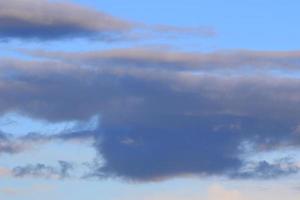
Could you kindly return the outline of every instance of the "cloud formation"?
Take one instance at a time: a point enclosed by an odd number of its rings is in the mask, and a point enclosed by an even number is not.
[[[0,37],[2,40],[11,39],[23,39],[38,40],[42,41],[63,39],[84,38],[90,38],[102,41],[126,40],[141,39],[145,35],[153,37],[162,36],[173,36],[177,37],[181,35],[208,37],[215,35],[215,31],[210,28],[205,28],[181,27],[166,25],[149,25],[138,22],[132,22],[128,20],[118,18],[92,8],[86,7],[82,5],[66,1],[34,0],[0,0]]]
[[[99,115],[99,126],[93,131],[94,147],[105,162],[94,170],[94,176],[102,177],[118,177],[136,181],[154,181],[176,176],[193,175],[199,176],[220,175],[229,175],[233,172],[240,172],[247,162],[246,152],[250,147],[252,151],[260,152],[279,149],[291,146],[298,147],[300,136],[298,132],[300,112],[300,80],[296,77],[289,77],[270,73],[279,66],[272,58],[282,59],[293,64],[296,52],[282,53],[251,53],[257,60],[249,60],[238,54],[221,61],[219,66],[209,65],[205,62],[195,67],[195,59],[215,61],[210,55],[188,56],[184,53],[172,56],[167,52],[157,55],[129,51],[127,53],[121,52],[125,59],[118,59],[120,53],[109,52],[93,57],[94,53],[63,54],[51,54],[51,59],[25,61],[13,59],[1,61],[0,72],[0,113],[18,112],[33,118],[43,119],[52,122],[88,119],[92,116]],[[244,60],[241,65],[235,65],[231,67],[250,67],[255,72],[266,60],[270,64],[260,73],[245,74],[229,70],[230,74],[209,69],[211,68],[221,69],[221,64],[240,59]],[[254,169],[253,174],[263,173],[265,169],[280,170],[278,166],[261,161]],[[103,55],[113,58],[108,62],[103,62]],[[198,73],[202,66],[207,73]],[[286,66],[280,66],[281,70]]]
[[[30,164],[31,165],[22,166],[18,166],[12,169],[12,175],[16,177],[22,177],[20,178],[27,177],[45,178],[58,179],[62,179],[67,178],[71,175],[69,173],[73,168],[73,164],[65,161],[58,161],[58,167],[56,167],[39,163],[34,165]]]
[[[98,37],[104,40],[114,39],[112,37],[122,34],[122,32],[130,30],[132,25],[128,22],[113,17],[109,15],[90,8],[87,8],[74,3],[64,1],[58,2],[60,1],[36,0],[12,0],[10,1],[0,0],[0,37],[5,38],[13,38],[36,39],[47,40],[51,39],[80,37],[81,36],[88,37],[92,36],[96,38]]]

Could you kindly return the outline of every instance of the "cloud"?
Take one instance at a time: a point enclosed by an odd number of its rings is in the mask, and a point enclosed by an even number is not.
[[[73,165],[71,163],[64,161],[58,161],[58,167],[55,167],[39,163],[34,165],[30,164],[31,165],[22,166],[18,166],[13,168],[12,171],[13,176],[18,177],[31,177],[42,178],[61,179],[67,178],[71,175],[68,173],[73,169]]]
[[[178,37],[183,36],[194,36],[209,37],[214,35],[214,31],[210,28],[205,28],[181,27],[166,25],[149,25],[138,22],[133,22],[115,17],[92,8],[86,7],[82,5],[67,1],[33,0],[9,0],[11,1],[0,0],[0,37],[2,40],[13,39],[25,39],[45,41],[50,40],[81,38],[87,38],[105,41],[128,40],[143,39],[147,34],[147,39],[152,38],[172,35]]]
[[[53,131],[47,134],[38,132],[24,132],[19,135],[15,135],[11,133],[8,133],[0,131],[0,154],[16,154],[26,152],[24,151],[34,150],[34,148],[43,144],[51,142],[74,142],[82,144],[82,143],[89,144],[93,143],[94,138],[95,134],[95,130],[94,130],[97,126],[98,120],[96,116],[95,116],[90,119],[83,121],[73,121],[71,126],[67,128],[66,127],[62,130],[57,131]]]
[[[18,153],[23,151],[27,148],[26,145],[21,142],[19,142],[15,141],[13,136],[9,134],[4,133],[0,131],[0,154],[6,153],[13,154]]]
[[[13,38],[34,39],[47,40],[61,38],[86,37],[98,37],[103,40],[110,40],[114,37],[120,37],[124,31],[130,30],[132,26],[130,23],[93,9],[89,8],[73,3],[65,1],[31,0],[12,0],[10,1],[0,0],[0,36],[3,38]]]
[[[163,24],[150,24],[138,23],[135,30],[131,33],[131,37],[138,40],[147,39],[147,40],[152,39],[162,39],[162,38],[175,40],[173,39],[180,39],[184,38],[186,39],[191,38],[195,39],[204,38],[212,38],[216,36],[217,34],[216,30],[211,27],[206,27],[200,26],[196,27],[186,26],[179,26]]]
[[[93,131],[94,147],[104,163],[96,168],[93,174],[100,177],[116,177],[134,181],[157,181],[177,176],[193,175],[197,176],[228,175],[234,171],[239,172],[248,160],[246,153],[249,145],[254,152],[280,149],[291,146],[299,148],[299,135],[294,132],[299,125],[300,109],[300,96],[299,92],[300,82],[298,78],[269,74],[277,65],[275,61],[270,62],[264,73],[254,73],[250,75],[232,71],[230,75],[209,70],[205,73],[198,73],[198,68],[193,70],[193,59],[198,59],[197,55],[175,54],[163,53],[152,57],[146,52],[136,53],[129,50],[127,54],[122,51],[125,59],[118,59],[120,53],[111,52],[101,54],[111,58],[111,62],[103,62],[102,58],[93,59],[89,53],[70,54],[72,57],[55,57],[48,59],[27,61],[14,59],[5,60],[0,67],[0,113],[18,112],[28,116],[53,122],[76,120],[86,120],[95,115],[99,116],[99,126]],[[294,53],[265,53],[258,54],[250,53],[259,60],[242,63],[246,66],[253,66],[254,71],[262,65],[261,60],[270,60],[269,55],[288,61]],[[276,166],[262,162],[255,168],[254,173],[261,173],[266,169],[272,169],[277,173]],[[184,66],[190,70],[178,70],[181,66],[180,58],[184,60]],[[200,59],[213,60],[210,55],[199,55]],[[229,58],[234,61],[240,54]],[[75,58],[70,63],[67,58]],[[204,62],[204,68],[208,68]]]
[[[158,25],[152,26],[152,29],[157,32],[161,34],[161,33],[165,33],[176,36],[176,35],[180,34],[191,35],[197,35],[201,37],[205,36],[207,37],[211,37],[216,35],[216,31],[210,27],[184,27],[168,25],[160,24],[162,25]]]
[[[23,136],[19,138],[21,140],[31,142],[47,142],[55,140],[72,141],[87,141],[92,140],[95,134],[95,132],[93,131],[72,131],[68,132],[60,133],[57,134],[47,135],[36,133],[30,133]]]
[[[50,135],[48,135],[37,133],[24,133],[24,135],[20,136],[15,136],[8,134],[1,134],[1,131],[0,134],[0,155],[3,154],[16,154],[21,153],[25,151],[31,150],[38,145],[50,142],[65,141],[71,142],[86,143],[86,142],[90,144],[93,140],[95,135],[94,131],[85,130],[79,131],[73,131],[69,130],[64,132],[58,133],[54,133]]]
[[[233,178],[250,179],[256,178],[265,180],[268,179],[272,179],[280,177],[285,176],[296,174],[299,172],[299,166],[291,161],[290,158],[284,158],[279,160],[274,163],[270,163],[266,161],[261,161],[257,163],[253,162],[245,166],[246,169],[244,169],[239,172],[235,172],[232,176]]]
[[[80,52],[57,52],[41,50],[32,50],[20,49],[20,52],[33,56],[56,60],[60,60],[69,63],[102,68],[116,68],[120,71],[129,68],[134,68],[144,70],[156,69],[162,71],[184,71],[208,73],[215,73],[233,75],[256,75],[259,73],[267,73],[273,75],[286,75],[290,72],[299,71],[298,64],[300,60],[300,52],[296,51],[286,52],[242,50],[220,51],[208,53],[194,52],[185,52],[169,49],[133,48],[127,48],[123,49],[117,49],[102,51]]]

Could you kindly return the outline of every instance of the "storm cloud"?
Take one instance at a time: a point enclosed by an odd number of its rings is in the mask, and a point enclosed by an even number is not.
[[[209,70],[212,65],[200,64],[207,69],[205,73],[199,73],[200,67],[193,67],[194,59],[213,59],[203,56],[184,56],[184,68],[177,56],[172,57],[167,53],[158,55],[142,60],[139,54],[130,54],[130,59],[117,59],[115,55],[109,63],[89,57],[90,53],[68,54],[68,60],[59,56],[51,55],[51,59],[25,61],[17,59],[4,59],[0,67],[0,113],[18,112],[30,117],[56,122],[75,120],[85,120],[95,115],[99,115],[99,126],[93,131],[86,134],[93,134],[95,150],[105,163],[96,168],[93,174],[100,177],[120,177],[127,180],[142,181],[153,181],[177,176],[192,175],[200,176],[219,175],[229,175],[233,172],[239,172],[249,160],[245,154],[250,147],[252,151],[261,152],[299,146],[300,89],[300,80],[295,76],[285,76],[272,72],[279,67],[273,59],[280,59],[294,64],[295,51],[286,54],[261,52],[254,55],[258,61],[243,61],[243,65],[237,65],[232,67],[250,67],[254,72],[267,60],[269,65],[260,73],[247,74],[231,71],[231,67],[225,72]],[[255,174],[267,168],[276,170],[279,166],[262,162],[253,169]],[[235,54],[232,58],[221,62],[219,68],[235,58],[239,58],[240,54]],[[282,64],[281,69],[290,68]]]

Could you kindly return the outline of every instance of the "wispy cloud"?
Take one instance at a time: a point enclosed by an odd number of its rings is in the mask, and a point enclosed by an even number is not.
[[[298,165],[295,163],[289,158],[284,158],[272,163],[270,163],[266,161],[252,162],[246,164],[243,169],[239,172],[234,172],[231,176],[232,178],[249,179],[264,179],[264,180],[268,179],[272,179],[285,176],[296,174],[298,173],[300,169]]]
[[[299,70],[298,64],[300,60],[300,51],[281,52],[279,51],[264,51],[242,50],[225,50],[208,53],[198,52],[187,52],[171,49],[134,48],[125,48],[123,49],[115,49],[103,51],[77,52],[60,52],[41,50],[37,50],[19,49],[18,51],[22,53],[36,57],[54,60],[63,61],[67,63],[98,67],[102,69],[106,67],[111,69],[112,67],[117,68],[125,69],[134,67],[142,70],[149,69],[180,71],[202,72],[213,73],[213,72],[224,73],[235,75],[251,75],[259,73],[266,73],[283,75],[293,71],[298,72]]]
[[[90,8],[85,7],[71,2],[56,2],[45,0],[14,0],[8,1],[0,0],[0,35],[3,39],[8,38],[39,39],[42,40],[57,39],[62,38],[85,37],[98,37],[103,40],[110,40],[114,35],[118,36],[124,32],[130,30],[132,26],[129,22],[115,18],[109,15]]]
[[[13,154],[18,153],[24,151],[27,147],[23,142],[17,141],[15,139],[12,135],[5,133],[4,133],[0,131],[0,154],[6,153]]]
[[[40,163],[34,165],[30,164],[25,166],[18,166],[13,168],[12,171],[12,175],[16,177],[28,177],[43,178],[58,179],[62,179],[67,178],[71,175],[69,173],[73,168],[73,164],[65,161],[58,161],[58,166],[52,166]]]
[[[146,35],[152,37],[164,36],[166,37],[173,36],[177,37],[182,35],[208,37],[213,36],[215,32],[210,28],[206,28],[180,27],[168,25],[149,25],[139,22],[135,22],[115,17],[101,11],[78,4],[72,2],[62,1],[36,0],[9,0],[11,1],[0,0],[0,36],[1,40],[14,39],[38,40],[42,41],[63,39],[86,38],[109,42],[113,41],[143,39]]]

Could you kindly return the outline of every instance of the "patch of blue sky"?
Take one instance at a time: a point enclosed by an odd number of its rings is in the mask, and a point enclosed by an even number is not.
[[[93,130],[98,127],[99,117],[95,116],[91,117],[88,121],[70,121],[55,123],[51,123],[44,120],[30,118],[20,114],[16,113],[9,113],[0,117],[0,124],[1,128],[0,129],[4,132],[16,135],[16,136],[25,135],[29,133],[49,134],[48,135],[71,131]]]

